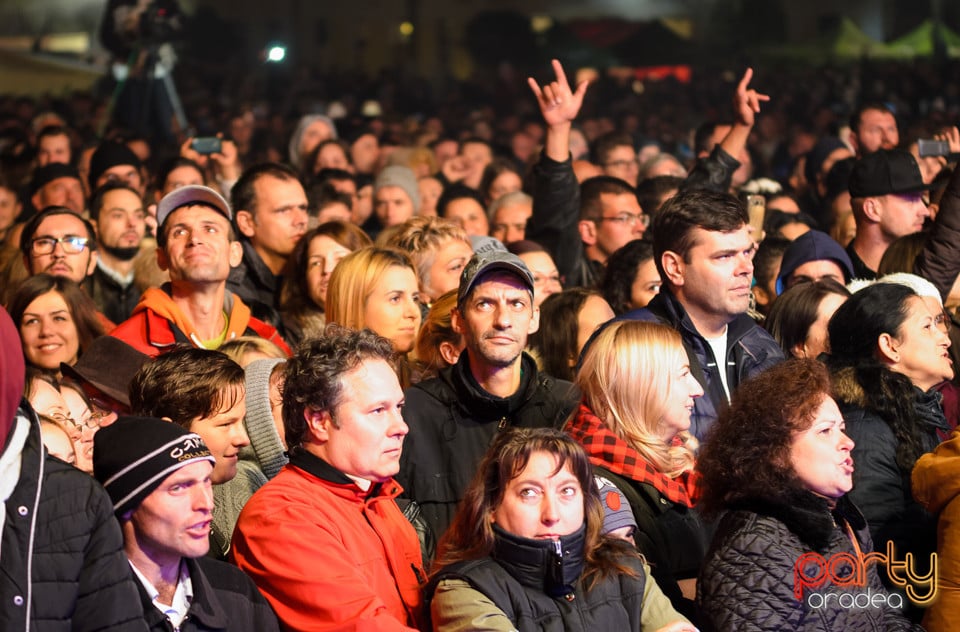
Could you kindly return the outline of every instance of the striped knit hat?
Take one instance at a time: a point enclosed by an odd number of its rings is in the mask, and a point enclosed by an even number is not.
[[[199,435],[190,432],[175,423],[156,418],[144,417],[120,416],[114,423],[100,429],[94,436],[94,449],[93,458],[94,476],[105,488],[113,502],[115,515],[120,518],[129,511],[133,510],[171,474],[177,470],[197,462],[208,461],[212,465],[216,461]]]

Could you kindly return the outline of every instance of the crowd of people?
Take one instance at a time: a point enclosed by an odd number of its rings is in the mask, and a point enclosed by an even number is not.
[[[487,111],[459,123],[328,106],[290,122],[286,142],[257,145],[253,112],[240,113],[213,139],[182,138],[174,147],[118,127],[94,142],[81,142],[96,110],[37,111],[35,103],[19,99],[0,129],[0,495],[4,503],[0,625],[3,630],[561,630],[947,630],[960,610],[960,554],[954,529],[960,382],[955,372],[960,314],[960,132],[930,111],[928,133],[947,149],[930,157],[896,108],[906,102],[863,99],[845,124],[824,128],[784,125],[776,82],[749,68],[733,83],[731,117],[699,126],[687,155],[655,137],[658,112],[599,113],[589,81],[574,82],[556,60],[551,81],[528,80],[527,114],[500,126]]]

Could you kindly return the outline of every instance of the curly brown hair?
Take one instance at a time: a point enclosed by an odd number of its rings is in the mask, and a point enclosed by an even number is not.
[[[775,499],[787,497],[802,486],[791,464],[790,451],[794,436],[810,427],[818,408],[831,393],[830,375],[824,365],[813,359],[791,359],[767,370],[740,385],[729,406],[714,425],[707,437],[696,466],[703,478],[703,494],[697,508],[708,517],[751,499]]]

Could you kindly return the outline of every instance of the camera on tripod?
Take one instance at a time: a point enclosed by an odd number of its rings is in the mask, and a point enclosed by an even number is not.
[[[183,21],[183,14],[176,0],[154,0],[144,11],[141,16],[138,28],[138,43],[146,46],[163,44],[177,39],[182,33],[184,28]]]

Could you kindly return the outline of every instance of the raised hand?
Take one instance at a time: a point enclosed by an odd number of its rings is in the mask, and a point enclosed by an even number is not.
[[[572,91],[562,66],[558,60],[554,59],[552,63],[556,77],[555,81],[548,83],[541,88],[533,78],[528,78],[528,84],[536,97],[544,120],[548,126],[570,124],[576,118],[582,105],[584,96],[589,82],[585,80],[577,86],[576,91]]]
[[[770,101],[770,96],[759,93],[754,89],[748,87],[753,75],[753,69],[748,67],[737,87],[733,100],[734,114],[738,123],[752,127],[755,121],[755,114],[760,112],[760,103]]]

